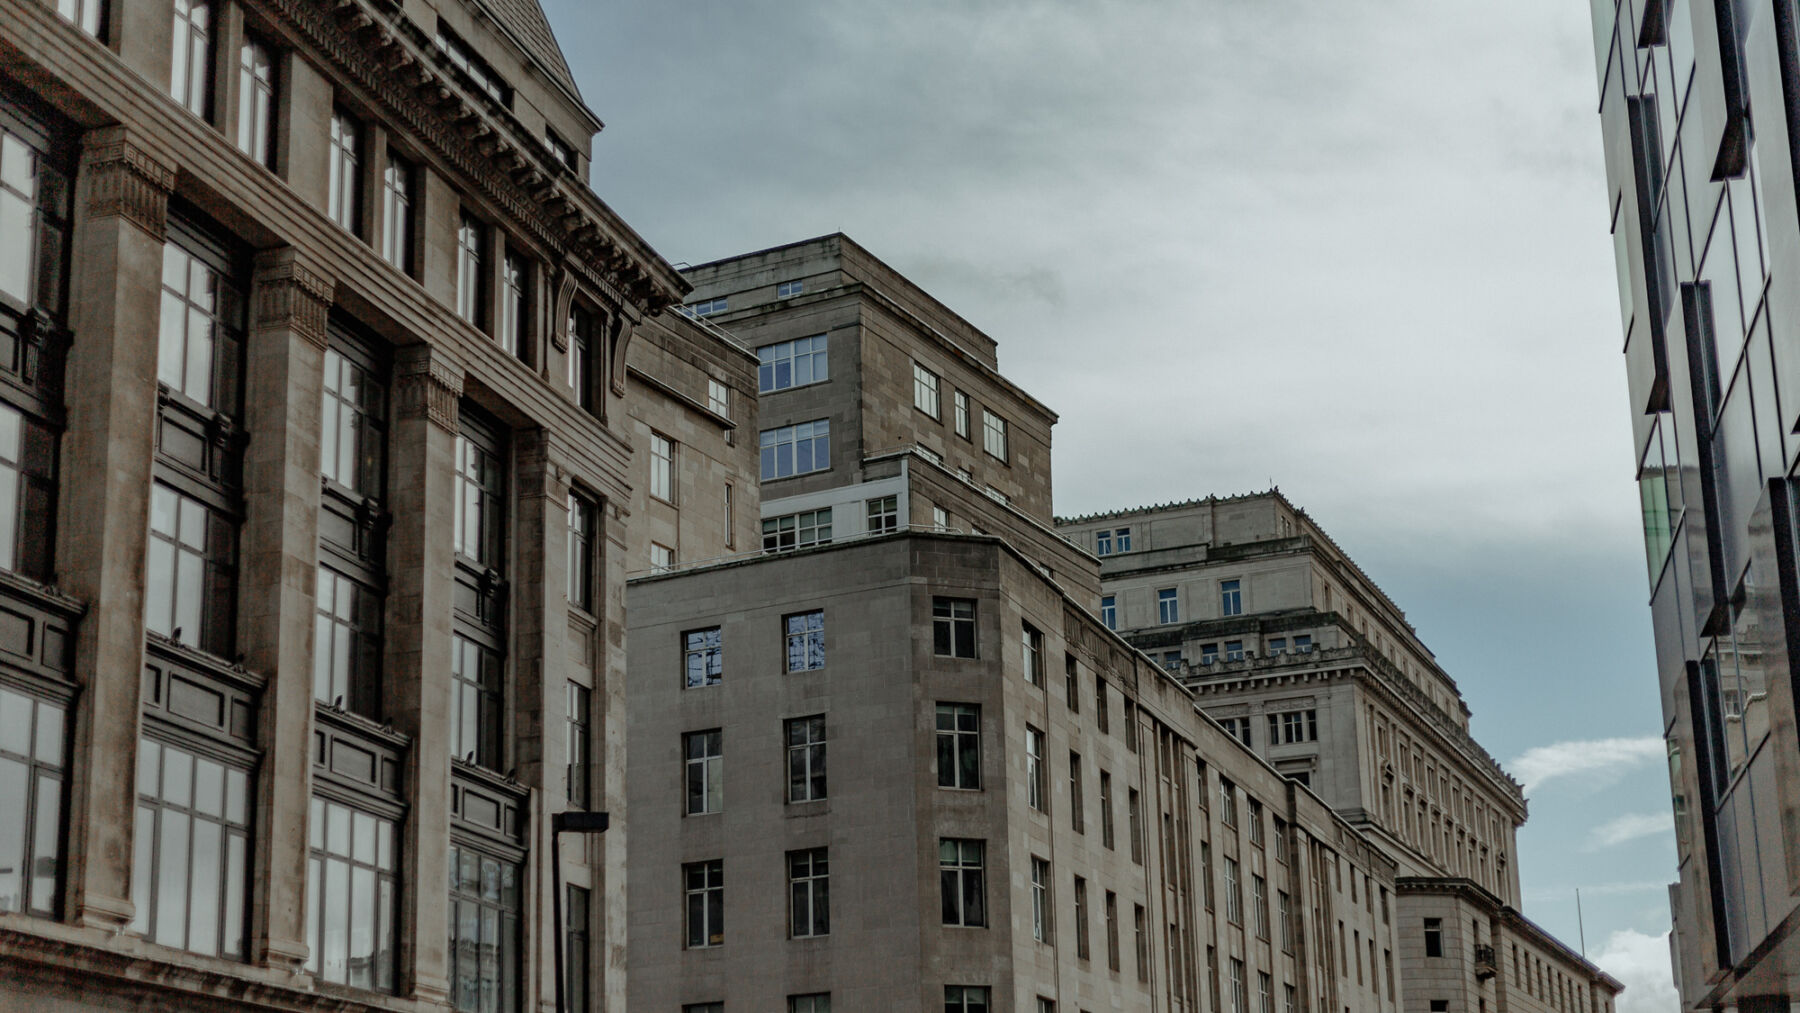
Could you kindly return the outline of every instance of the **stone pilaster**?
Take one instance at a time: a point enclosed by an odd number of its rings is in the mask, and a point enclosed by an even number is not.
[[[627,835],[630,823],[626,800],[627,744],[625,609],[628,512],[619,501],[609,499],[601,505],[600,556],[597,567],[601,628],[597,634],[595,704],[598,715],[594,749],[598,778],[595,806],[611,813],[611,828],[588,854],[597,855],[593,891],[603,916],[598,930],[603,961],[594,970],[595,990],[608,1010],[626,1010],[627,958]]]
[[[269,679],[259,713],[259,741],[264,757],[259,770],[256,816],[257,849],[252,904],[252,958],[257,962],[297,969],[307,960],[305,895],[311,760],[313,626],[321,488],[320,469],[321,400],[327,319],[334,283],[298,260],[292,248],[264,252],[257,259],[252,291],[253,325],[247,346],[246,427],[251,436],[244,460],[244,489],[247,514],[241,530],[240,637],[246,665]]]
[[[83,686],[75,723],[73,768],[84,773],[71,784],[65,916],[81,924],[117,929],[130,922],[136,759],[144,649],[143,600],[151,468],[157,399],[157,337],[162,250],[168,199],[176,174],[122,127],[90,132],[77,182],[77,215],[72,243],[71,327],[74,334],[66,369],[67,428],[63,437],[57,552],[59,585],[89,605],[76,636],[76,673]]]
[[[396,727],[414,742],[408,765],[412,815],[405,823],[402,871],[410,888],[403,891],[400,922],[402,991],[425,1001],[440,1001],[448,995],[448,866],[450,794],[449,691],[453,597],[454,452],[463,380],[462,367],[428,345],[401,348],[394,364],[389,444],[391,525],[389,543],[390,579],[385,632],[387,709]]]
[[[535,874],[531,885],[536,904],[528,922],[536,943],[525,950],[534,956],[537,973],[526,978],[538,983],[537,998],[541,1004],[554,1004],[554,882],[551,874],[549,814],[569,809],[564,782],[566,763],[566,641],[568,633],[567,564],[569,479],[552,433],[539,429],[518,434],[515,440],[517,502],[516,539],[516,575],[513,585],[515,707],[513,722],[519,777],[539,798],[529,842],[539,860],[529,863]],[[580,853],[581,840],[563,841],[565,860]]]

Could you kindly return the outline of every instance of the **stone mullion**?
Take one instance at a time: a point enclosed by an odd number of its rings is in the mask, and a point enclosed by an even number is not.
[[[609,812],[613,830],[601,837],[597,847],[589,849],[593,896],[601,913],[596,950],[604,957],[592,970],[593,989],[607,1010],[626,1010],[627,906],[626,848],[628,820],[625,777],[627,769],[626,652],[625,578],[628,542],[627,520],[629,513],[618,500],[610,498],[601,504],[598,536],[600,557],[596,569],[596,600],[601,622],[595,635],[594,678],[593,789],[597,794],[594,807]]]
[[[389,538],[390,586],[386,610],[384,695],[395,728],[411,738],[412,748],[407,763],[410,812],[403,829],[401,912],[398,920],[402,992],[424,1001],[442,1001],[448,996],[450,755],[450,682],[454,580],[453,540],[455,489],[455,446],[463,372],[440,351],[418,344],[399,350],[393,371],[393,417],[389,435],[391,529]]]
[[[513,728],[519,780],[538,796],[529,841],[539,859],[531,863],[535,910],[526,913],[536,944],[526,947],[535,964],[535,993],[546,1003],[554,1001],[554,882],[551,876],[549,814],[569,809],[564,783],[566,764],[566,675],[567,599],[568,477],[548,431],[537,428],[516,437],[515,470],[518,487],[514,590]],[[579,840],[567,841],[574,849],[565,855],[579,854]]]
[[[256,815],[257,848],[252,906],[252,955],[258,962],[298,969],[307,959],[305,895],[311,762],[313,633],[321,492],[320,465],[321,403],[327,316],[334,284],[296,261],[292,248],[266,252],[258,258],[253,284],[254,326],[247,348],[246,425],[251,436],[244,460],[245,519],[241,534],[240,635],[247,666],[269,678],[259,714],[259,741],[264,757],[259,770]]]
[[[76,673],[82,688],[75,722],[72,767],[84,775],[71,781],[64,915],[79,924],[116,929],[130,922],[137,749],[144,654],[144,592],[151,472],[157,411],[157,350],[162,250],[174,168],[160,163],[123,127],[89,132],[79,172],[71,270],[71,343],[66,369],[67,428],[62,438],[57,552],[59,585],[89,605],[76,633]]]

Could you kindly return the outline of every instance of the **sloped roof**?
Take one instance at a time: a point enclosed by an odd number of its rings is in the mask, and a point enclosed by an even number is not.
[[[516,38],[517,42],[551,79],[579,100],[580,93],[559,45],[538,0],[477,0],[495,21]]]

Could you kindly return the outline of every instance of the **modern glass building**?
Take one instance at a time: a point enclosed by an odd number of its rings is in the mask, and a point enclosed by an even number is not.
[[[1796,649],[1800,645],[1800,571],[1796,565],[1796,463],[1800,458],[1800,332],[1800,223],[1795,192],[1800,116],[1800,55],[1792,0],[1593,0],[1595,51],[1627,369],[1679,860],[1679,878],[1670,888],[1676,980],[1686,1008],[1786,1009],[1800,982],[1800,746],[1795,731]]]

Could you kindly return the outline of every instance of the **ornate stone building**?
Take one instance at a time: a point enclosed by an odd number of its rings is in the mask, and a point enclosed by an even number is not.
[[[1409,1013],[1473,1013],[1514,1008],[1607,1013],[1620,984],[1522,915],[1515,833],[1528,814],[1521,788],[1469,734],[1470,712],[1457,687],[1399,608],[1314,520],[1277,491],[1094,514],[1057,522],[1068,541],[1097,555],[1102,579],[1100,618],[1192,692],[1199,707],[1283,774],[1309,787],[1397,867],[1401,959]]]
[[[550,815],[567,809],[624,812],[624,573],[634,545],[636,419],[692,413],[695,446],[727,445],[729,425],[705,412],[709,395],[752,406],[751,362],[724,338],[670,312],[689,286],[587,187],[588,145],[598,129],[534,0],[3,0],[0,12],[0,974],[7,1008],[522,1010],[554,1002],[558,901],[565,907],[570,1003],[624,1009],[626,852],[622,833],[564,842],[565,897],[552,889]]]
[[[756,349],[759,435],[740,442],[762,481],[738,500],[739,515],[760,516],[760,541],[705,545],[644,562],[629,585],[632,1007],[718,1013],[725,1010],[1182,1011],[1397,1013],[1405,1004],[1395,862],[1298,781],[1286,777],[1201,714],[1186,687],[1100,622],[1097,561],[1051,528],[1050,410],[1000,374],[996,342],[846,237],[837,234],[692,268],[689,312]],[[651,447],[644,466],[688,475],[687,448],[675,445],[672,470]],[[652,474],[649,487],[673,490],[661,509],[686,511],[682,490]]]

